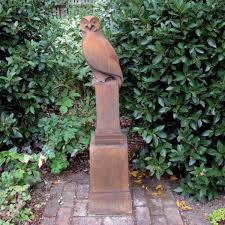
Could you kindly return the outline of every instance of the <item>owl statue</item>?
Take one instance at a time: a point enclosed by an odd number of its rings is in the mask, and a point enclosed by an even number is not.
[[[123,80],[122,73],[119,63],[119,61],[114,49],[110,43],[102,34],[100,30],[100,24],[97,18],[93,16],[85,16],[80,23],[80,29],[82,33],[82,41],[83,53],[86,60],[93,73],[93,83],[100,82],[107,82],[111,80],[117,80],[120,87]]]

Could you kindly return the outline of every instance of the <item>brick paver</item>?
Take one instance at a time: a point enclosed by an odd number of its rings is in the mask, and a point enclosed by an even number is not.
[[[72,209],[72,207],[67,208],[63,207],[64,208],[60,208],[58,212],[58,214],[56,220],[56,225],[68,225],[70,222],[71,215]]]
[[[95,217],[74,217],[72,222],[71,225],[102,225],[103,223],[103,218]]]
[[[105,218],[104,217],[104,221],[103,224],[106,225],[134,225],[134,218],[133,220],[132,216],[116,216],[118,217],[113,216],[109,217],[109,216]]]
[[[88,201],[86,200],[77,200],[75,201],[74,210],[74,214],[72,215],[77,216],[87,216],[87,209]]]
[[[89,186],[88,184],[79,184],[77,190],[77,198],[80,199],[87,199],[88,198]]]
[[[184,225],[178,209],[177,209],[174,197],[170,189],[166,188],[166,190],[162,195],[154,196],[150,193],[154,190],[154,185],[149,185],[152,190],[148,191],[144,190],[140,185],[132,185],[131,189],[133,198],[133,215],[106,215],[93,215],[88,212],[89,176],[85,173],[77,173],[70,177],[70,179],[61,180],[52,186],[49,194],[49,198],[44,211],[41,225]]]
[[[172,224],[168,224],[165,216],[163,215],[154,215],[156,216],[152,216],[152,224],[155,225],[174,225]]]
[[[134,188],[133,189],[133,203],[134,207],[141,206],[146,206],[147,204],[147,203],[146,199],[145,194],[141,187],[136,187]]]
[[[151,222],[149,208],[147,207],[136,207],[135,212],[136,210],[136,217],[137,225],[151,225]]]
[[[56,217],[55,219],[55,217],[47,218],[49,217],[44,217],[42,221],[41,225],[51,225],[55,224]]]
[[[76,197],[74,192],[65,191],[64,189],[64,193],[63,191],[61,201],[63,206],[66,207],[73,207],[74,203],[74,200]]]

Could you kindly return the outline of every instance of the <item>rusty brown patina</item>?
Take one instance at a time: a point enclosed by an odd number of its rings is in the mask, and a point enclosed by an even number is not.
[[[97,18],[93,16],[85,16],[81,21],[80,25],[80,29],[82,32],[82,39],[83,53],[87,62],[91,69],[93,73],[94,78],[93,82],[106,82],[112,80],[117,80],[120,86],[123,79],[122,72],[120,67],[118,58],[114,49],[110,43],[102,34],[100,30],[100,24]]]
[[[100,32],[100,24],[97,18],[93,16],[86,16],[81,20],[80,27],[83,39],[83,54],[93,74],[93,79],[92,83],[95,89],[96,97],[97,124],[95,132],[92,137],[90,147],[90,182],[89,209],[91,213],[98,214],[115,214],[132,213],[132,202],[129,185],[128,166],[128,153],[127,138],[121,131],[119,115],[119,89],[123,81],[123,77],[118,58],[111,44]]]

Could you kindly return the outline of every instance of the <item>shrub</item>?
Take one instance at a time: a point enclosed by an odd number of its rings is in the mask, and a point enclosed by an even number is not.
[[[23,222],[30,221],[33,215],[30,209],[25,206],[31,199],[29,192],[30,185],[32,185],[38,181],[40,181],[40,174],[38,166],[38,163],[41,157],[35,154],[31,155],[18,153],[16,148],[9,150],[0,152],[0,168],[4,168],[4,170],[1,174],[0,179],[0,224],[14,224],[19,222]]]
[[[51,76],[48,59],[48,51],[49,43],[43,39],[42,28],[48,24],[52,9],[53,4],[51,0],[46,1],[42,0],[29,0],[25,1],[17,0],[3,0],[0,4],[0,37],[1,41],[0,56],[0,106],[1,124],[4,124],[0,131],[1,138],[0,145],[0,149],[9,149],[15,145],[19,147],[22,143],[29,138],[34,131],[36,118],[43,105],[49,104],[50,100],[50,90],[48,85],[48,81]]]
[[[181,192],[186,196],[194,195],[197,200],[212,199],[219,190],[225,190],[225,111],[224,107],[225,97],[225,25],[224,21],[225,11],[224,2],[220,0],[209,1],[171,0],[156,0],[140,1],[136,0],[126,1],[113,0],[115,1],[98,1],[99,7],[102,11],[103,21],[111,32],[111,39],[119,56],[125,79],[122,91],[122,101],[123,113],[131,114],[136,121],[136,127],[132,130],[142,136],[148,147],[144,150],[145,154],[135,161],[138,168],[148,170],[159,178],[165,173],[178,175],[183,177],[181,186],[175,190]]]
[[[81,44],[81,35],[79,29],[79,25],[81,16],[77,14],[74,18],[66,18],[60,20],[56,18],[52,19],[50,25],[45,27],[46,33],[50,31],[52,33],[51,42],[54,47],[54,51],[51,52],[51,62],[54,67],[54,71],[56,71],[57,77],[51,82],[51,86],[54,91],[52,94],[53,107],[46,107],[40,117],[38,125],[38,139],[43,143],[41,147],[43,153],[49,161],[50,167],[52,173],[58,173],[62,170],[68,167],[70,159],[87,149],[89,143],[90,133],[95,111],[94,110],[93,95],[90,91],[91,82],[90,81],[91,77],[88,66],[86,64],[82,55]]]
[[[79,99],[73,109],[72,109],[65,115],[60,115],[52,114],[48,117],[44,117],[39,121],[40,135],[42,139],[43,144],[42,151],[46,158],[49,159],[51,171],[53,173],[58,173],[62,170],[68,167],[69,163],[69,159],[74,157],[78,154],[86,150],[90,142],[91,130],[95,116],[94,109],[93,98],[88,96],[84,99]]]
[[[68,165],[68,161],[59,162],[68,156],[73,155],[86,148],[85,136],[83,132],[90,130],[83,120],[77,123],[76,119],[83,119],[76,115],[72,118],[71,111],[78,99],[88,95],[89,75],[87,67],[81,54],[81,40],[78,23],[79,19],[67,21],[61,20],[53,16],[54,1],[32,0],[3,0],[0,4],[0,37],[1,41],[0,52],[0,171],[1,178],[0,185],[0,224],[23,224],[31,219],[33,213],[25,206],[31,198],[29,191],[30,186],[40,180],[40,172],[38,166],[42,161],[39,155],[31,153],[42,150],[40,140],[44,140],[43,149],[44,154],[46,149],[44,144],[48,144],[46,134],[52,139],[57,136],[57,127],[51,128],[50,122],[45,117],[55,112],[56,122],[62,135],[55,152],[55,156],[49,159],[52,172],[58,172]],[[50,130],[43,131],[40,124],[40,133],[38,129],[39,119],[41,124],[45,124]],[[80,128],[84,130],[73,134],[75,128]],[[87,109],[90,113],[94,110]],[[80,113],[81,109],[75,111]]]
[[[219,225],[220,222],[225,222],[225,208],[221,208],[216,210],[215,210],[211,213],[210,214],[208,218],[211,224],[214,225]]]
[[[83,16],[95,14],[95,8],[93,3],[85,3],[87,4],[83,4],[69,5],[68,4],[67,9],[69,17],[74,18],[78,17],[82,18]]]
[[[77,15],[75,19],[67,20],[62,20],[53,16],[53,11],[54,1],[44,1],[31,0],[27,1],[4,1],[0,3],[0,7],[4,12],[1,17],[0,23],[1,37],[3,44],[0,51],[1,78],[0,76],[0,100],[1,104],[0,109],[0,121],[2,125],[0,129],[0,149],[7,150],[17,145],[19,151],[27,151],[31,152],[35,150],[40,151],[40,143],[37,145],[38,122],[41,117],[51,112],[60,113],[64,115],[73,107],[74,103],[79,97],[83,98],[87,95],[90,84],[89,79],[89,71],[81,53],[81,35],[79,31],[79,27],[80,17]]]

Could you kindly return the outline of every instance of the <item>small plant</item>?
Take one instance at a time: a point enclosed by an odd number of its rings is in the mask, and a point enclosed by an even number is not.
[[[30,209],[26,207],[27,202],[31,200],[31,196],[29,193],[29,185],[14,185],[16,186],[11,186],[6,188],[6,189],[0,191],[0,224],[8,224],[4,222],[6,222],[10,223],[30,221],[33,217],[33,215]]]
[[[34,184],[39,181],[40,181],[40,174],[38,166],[39,155],[35,154],[30,155],[22,153],[18,153],[16,148],[6,151],[0,152],[0,165],[3,169],[2,173],[1,174],[0,187],[5,188],[7,188],[14,185],[24,185],[28,184],[30,185]]]
[[[8,225],[27,222],[31,220],[33,216],[31,210],[26,207],[27,203],[31,200],[31,196],[29,193],[29,187],[40,180],[40,174],[38,164],[40,157],[35,154],[30,155],[22,153],[18,153],[16,147],[8,151],[4,151],[0,152],[0,166],[3,170],[0,177],[0,224]]]
[[[67,114],[61,115],[57,115],[53,113],[48,117],[44,117],[39,121],[40,135],[43,143],[42,150],[44,156],[49,159],[51,171],[53,173],[58,173],[69,166],[68,158],[73,157],[87,149],[90,139],[91,128],[95,117],[95,113],[93,103],[93,99],[87,96],[84,100],[79,100],[79,103],[72,108]]]
[[[222,208],[215,210],[209,215],[208,219],[212,225],[219,225],[221,221],[222,222],[225,222],[225,208]]]

